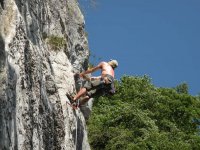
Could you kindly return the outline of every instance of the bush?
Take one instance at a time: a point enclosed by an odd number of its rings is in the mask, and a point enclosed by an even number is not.
[[[199,123],[200,115],[200,102],[199,98],[191,96],[185,92],[178,93],[175,88],[156,88],[151,82],[150,78],[146,76],[138,77],[125,76],[115,83],[117,92],[113,97],[101,97],[95,100],[93,111],[88,123],[89,131],[89,139],[92,149],[96,150],[101,149],[111,150],[120,149],[139,149],[161,149],[165,150],[172,149],[200,149]]]
[[[66,40],[62,37],[60,37],[52,35],[52,36],[47,37],[47,43],[50,45],[51,49],[55,50],[56,51],[60,50],[60,49],[65,47],[66,45]]]

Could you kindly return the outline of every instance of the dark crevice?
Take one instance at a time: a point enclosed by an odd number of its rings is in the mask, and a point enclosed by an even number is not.
[[[5,53],[5,43],[1,35],[0,36],[0,72],[1,72],[5,65],[6,56]]]
[[[24,58],[25,58],[24,62],[26,77],[26,79],[29,91],[30,90],[32,90],[33,82],[32,73],[33,75],[33,69],[32,71],[33,67],[34,63],[33,64],[31,53],[29,42],[30,41],[26,41],[25,43],[24,54]]]
[[[0,4],[3,9],[4,9],[4,0],[0,0]]]

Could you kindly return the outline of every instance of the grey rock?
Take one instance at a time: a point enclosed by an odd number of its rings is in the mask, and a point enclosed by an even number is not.
[[[61,149],[66,150],[77,149],[89,150],[90,147],[88,143],[85,119],[83,113],[79,110],[74,111],[65,101],[69,101],[65,95],[66,92],[73,93],[80,88],[75,85],[74,74],[86,69],[88,64],[89,51],[87,38],[85,32],[85,25],[84,18],[80,10],[76,0],[1,0],[0,3],[0,90],[0,149],[5,149],[26,150],[30,149],[39,150],[59,150]]]

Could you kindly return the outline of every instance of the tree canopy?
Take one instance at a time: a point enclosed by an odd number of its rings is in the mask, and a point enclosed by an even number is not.
[[[182,84],[174,88],[158,88],[153,85],[149,77],[145,76],[141,77],[123,76],[120,80],[115,82],[117,93],[113,96],[101,97],[95,100],[93,111],[88,123],[89,137],[91,147],[95,150],[105,149],[110,150],[122,149],[125,150],[141,150],[146,149],[155,150],[184,149],[182,150],[200,149],[200,134],[199,130],[200,120],[200,98],[188,94],[188,88],[186,83]]]

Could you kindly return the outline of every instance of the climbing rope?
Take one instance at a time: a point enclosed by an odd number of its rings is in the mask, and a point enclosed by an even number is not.
[[[78,141],[77,143],[78,135],[78,124],[79,114],[80,108],[79,110],[80,101],[78,98],[77,102],[76,117],[76,130],[75,145],[75,150],[78,150]],[[77,82],[79,86],[79,91],[82,86],[83,88],[83,85],[84,79],[82,78],[77,78],[76,84]]]
[[[79,112],[79,103],[80,103],[78,98],[77,102],[77,106],[76,115],[76,131],[75,144],[75,150],[77,150],[77,146],[78,132],[78,126]]]

